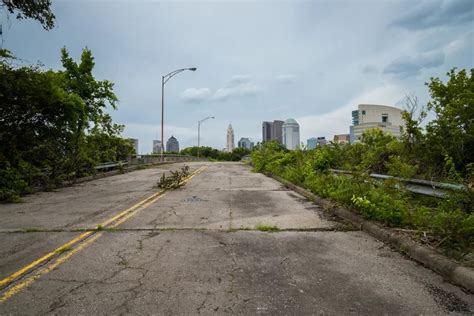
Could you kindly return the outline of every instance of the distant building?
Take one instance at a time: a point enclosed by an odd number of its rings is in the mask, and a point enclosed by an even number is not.
[[[339,135],[334,135],[334,137],[333,142],[336,143],[340,144],[349,143],[350,141],[350,134],[337,134]]]
[[[174,152],[179,153],[179,143],[177,139],[173,136],[171,136],[168,140],[166,144],[166,151],[169,152]]]
[[[280,120],[274,120],[273,122],[269,122],[265,121],[262,124],[262,142],[267,141],[275,140],[280,143],[282,143],[282,129],[284,122]]]
[[[282,143],[283,131],[283,127],[284,121],[278,120],[274,120],[272,126],[272,135],[271,139],[276,141],[280,143]]]
[[[326,139],[324,138],[326,137],[317,137],[317,146],[320,147],[324,147],[327,143]]]
[[[138,139],[130,138],[131,142],[132,141],[136,156],[137,155],[139,154],[139,147],[138,143],[139,143]]]
[[[287,149],[292,150],[293,150],[299,147],[300,143],[299,124],[293,119],[287,119],[284,123],[282,127],[283,134],[282,136],[283,140],[283,144]]]
[[[161,141],[159,140],[153,140],[153,152],[154,154],[161,153]]]
[[[314,138],[311,138],[307,139],[307,148],[308,150],[315,149],[317,145],[317,139],[313,137]]]
[[[262,142],[269,141],[272,139],[272,127],[273,123],[271,122],[265,122],[265,120],[262,124]]]
[[[352,126],[350,126],[350,142],[353,143],[359,141],[364,131],[371,128],[379,128],[384,132],[389,133],[398,138],[401,136],[402,128],[404,127],[404,123],[402,119],[402,110],[394,107],[384,105],[364,104],[359,104],[357,110],[352,111]]]
[[[234,136],[234,132],[231,124],[229,124],[227,131],[227,143],[226,150],[227,152],[231,152],[234,150],[235,146]]]
[[[253,149],[254,145],[254,143],[249,140],[251,139],[242,137],[238,142],[238,147],[241,148],[245,148],[250,150]]]

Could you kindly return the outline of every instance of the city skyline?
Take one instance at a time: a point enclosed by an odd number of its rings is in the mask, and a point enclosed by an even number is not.
[[[198,71],[178,77],[167,84],[164,140],[175,134],[184,148],[197,145],[197,120],[210,114],[219,118],[206,123],[202,131],[202,143],[216,148],[224,148],[226,140],[223,134],[230,119],[239,128],[235,138],[245,137],[260,140],[261,122],[275,118],[294,117],[301,125],[301,140],[317,135],[332,139],[332,135],[347,133],[351,120],[350,112],[359,103],[371,103],[402,107],[405,94],[414,92],[425,105],[429,96],[424,83],[434,76],[446,80],[445,72],[454,67],[473,68],[474,43],[472,1],[412,1],[380,2],[364,0],[359,2],[351,1],[325,2],[279,2],[269,5],[265,2],[211,3],[138,1],[131,9],[127,2],[104,2],[78,1],[73,3],[53,2],[52,8],[57,18],[57,27],[46,33],[35,21],[10,19],[10,26],[3,24],[3,47],[11,50],[24,62],[32,64],[39,60],[45,68],[60,69],[60,49],[65,45],[76,60],[85,46],[91,49],[97,65],[94,74],[101,79],[107,79],[115,83],[115,91],[120,101],[117,111],[109,110],[114,122],[125,125],[124,138],[139,138],[141,152],[151,152],[153,139],[160,130],[160,76],[181,67],[197,67]],[[246,18],[246,24],[241,23],[242,17]]]

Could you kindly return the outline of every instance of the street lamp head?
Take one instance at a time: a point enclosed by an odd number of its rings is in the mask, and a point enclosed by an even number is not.
[[[191,71],[195,71],[198,69],[195,67],[191,67],[193,68],[187,68]]]

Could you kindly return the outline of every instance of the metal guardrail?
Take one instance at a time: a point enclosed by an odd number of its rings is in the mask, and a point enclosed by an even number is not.
[[[119,167],[125,167],[131,165],[139,165],[151,163],[170,162],[178,162],[199,161],[208,160],[206,159],[200,158],[192,156],[175,154],[163,154],[164,160],[165,161],[161,161],[161,155],[137,155],[133,157],[128,161],[127,160],[121,161],[114,161],[102,163],[95,166],[94,168],[98,171],[115,169]]]
[[[407,190],[414,193],[435,197],[443,198],[446,197],[449,192],[456,191],[460,191],[465,189],[464,185],[458,184],[444,183],[431,181],[427,180],[417,179],[409,179],[374,173],[369,174],[369,176],[375,179],[385,180],[390,179],[394,179],[404,183]],[[352,174],[351,171],[335,169],[329,169],[333,172],[339,174]]]
[[[116,161],[114,162],[108,162],[99,164],[96,166],[95,167],[96,170],[109,169],[116,168],[120,166],[127,166],[129,162],[125,161]]]
[[[149,163],[172,162],[176,162],[199,161],[206,161],[209,159],[204,158],[200,158],[188,155],[172,154],[164,154],[163,156],[163,160],[161,160],[161,156],[158,154],[155,155],[153,154],[151,155],[137,155],[132,157],[130,161],[132,165],[138,164]]]

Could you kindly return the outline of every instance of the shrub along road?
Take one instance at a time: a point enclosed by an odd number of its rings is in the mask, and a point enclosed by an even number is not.
[[[311,313],[340,314],[441,314],[449,312],[468,313],[474,311],[474,298],[457,287],[443,281],[441,277],[392,251],[387,246],[364,233],[331,219],[317,206],[264,175],[251,172],[248,167],[238,163],[190,163],[191,171],[198,171],[183,187],[147,198],[159,190],[154,187],[163,170],[147,169],[86,183],[72,187],[26,197],[23,204],[1,204],[0,275],[3,280],[14,272],[81,234],[74,229],[94,228],[128,208],[128,213],[117,219],[112,230],[106,225],[75,244],[62,248],[49,260],[0,291],[0,314],[209,314],[213,313],[266,314],[307,314]],[[256,227],[274,231],[268,232],[257,231]],[[181,165],[169,165],[165,167],[176,169]]]

